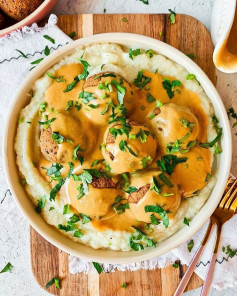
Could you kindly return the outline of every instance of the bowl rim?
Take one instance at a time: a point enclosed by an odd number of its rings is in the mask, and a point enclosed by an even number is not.
[[[20,29],[24,26],[32,24],[35,20],[38,20],[37,17],[40,13],[49,7],[49,9],[50,11],[51,6],[55,5],[58,0],[44,0],[42,4],[33,11],[32,13],[22,20],[6,28],[0,30],[0,37],[2,37],[9,34],[14,31]],[[47,10],[48,11],[43,14],[46,15],[49,11]],[[43,16],[39,17],[42,18]]]
[[[11,104],[5,126],[3,141],[3,154],[5,174],[11,191],[19,209],[30,224],[38,233],[55,246],[64,251],[78,257],[91,261],[116,264],[125,264],[139,262],[157,257],[171,251],[189,239],[201,228],[211,215],[215,209],[220,199],[225,187],[230,172],[232,153],[232,142],[230,125],[224,105],[214,86],[202,69],[187,56],[175,48],[161,41],[145,36],[128,33],[105,33],[79,39],[55,51],[38,65],[26,78],[17,93]],[[87,45],[95,43],[105,43],[107,42],[116,43],[124,45],[127,44],[141,44],[140,48],[148,49],[151,48],[155,51],[165,56],[186,68],[191,73],[195,74],[211,101],[216,113],[218,111],[218,116],[221,121],[223,130],[222,145],[225,148],[220,156],[222,167],[218,169],[218,179],[207,201],[202,207],[197,215],[195,215],[188,228],[183,227],[174,234],[164,241],[158,244],[157,248],[147,248],[146,250],[138,252],[128,252],[105,250],[107,256],[100,255],[100,251],[90,247],[92,255],[80,249],[84,245],[77,243],[78,248],[71,247],[67,245],[67,238],[56,229],[64,239],[63,244],[60,240],[39,227],[36,217],[31,215],[20,201],[19,197],[16,192],[14,182],[11,178],[11,173],[8,160],[8,135],[11,127],[12,115],[15,110],[15,105],[19,98],[22,92],[29,88],[29,84],[39,78],[42,74],[46,72],[45,67],[50,68],[63,57],[71,54],[75,49],[81,45]],[[46,228],[51,227],[45,220]],[[18,112],[23,108],[22,102]],[[218,196],[218,198],[214,197],[211,199],[212,196]],[[124,256],[118,257],[119,254]],[[175,236],[175,239],[171,239]]]

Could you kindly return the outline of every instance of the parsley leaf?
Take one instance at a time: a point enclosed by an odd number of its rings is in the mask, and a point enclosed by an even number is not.
[[[11,263],[9,261],[4,268],[0,271],[0,273],[11,272],[11,271],[13,267]]]
[[[163,86],[166,91],[169,98],[172,99],[174,96],[174,89],[175,87],[179,87],[181,86],[181,82],[177,80],[170,81],[172,80],[165,78],[164,79],[162,83]]]
[[[48,289],[51,285],[55,284],[55,285],[57,289],[61,289],[60,286],[60,279],[57,277],[55,277],[49,281],[46,285],[46,289]]]
[[[57,76],[59,77],[54,76],[48,72],[47,73],[46,72],[47,76],[54,80],[58,82],[58,83],[66,81],[63,79],[63,76]]]
[[[164,155],[161,159],[157,161],[157,166],[160,167],[160,168],[163,173],[166,172],[170,175],[173,173],[175,167],[180,163],[186,162],[187,160],[187,158],[185,157],[179,158],[175,155],[167,154],[168,155]]]
[[[139,71],[137,76],[134,80],[133,84],[139,88],[140,90],[146,86],[151,80],[151,78],[149,77],[147,77],[143,75],[143,71]]]
[[[166,177],[164,173],[163,173],[159,175],[160,180],[162,180],[167,186],[171,188],[174,187],[173,183]]]
[[[204,148],[208,148],[212,147],[218,142],[222,135],[222,128],[218,128],[219,130],[217,135],[216,138],[214,138],[211,142],[203,143],[199,143],[199,146]]]
[[[38,205],[36,206],[35,211],[38,213],[40,213],[43,208],[45,207],[46,201],[46,197],[44,194],[41,199],[37,199],[37,201]]]
[[[189,252],[191,252],[194,246],[194,242],[193,239],[188,243],[187,247]]]
[[[101,266],[98,262],[92,262],[94,267],[95,267],[96,271],[97,269],[98,274],[100,274],[104,271],[103,270]]]
[[[183,223],[187,225],[188,226],[190,226],[189,223],[191,220],[185,217],[184,218]]]
[[[54,44],[55,44],[55,40],[51,37],[48,35],[43,35],[44,38],[48,40]]]
[[[133,60],[133,56],[137,56],[141,54],[141,50],[140,49],[136,49],[132,50],[130,47],[129,52],[129,58]]]
[[[170,11],[169,20],[171,24],[175,24],[176,18],[176,14],[173,10],[169,9],[168,10]]]
[[[124,104],[123,103],[123,101],[126,91],[126,90],[117,80],[113,79],[111,82],[111,84],[115,86],[117,89],[117,98],[120,105]]]
[[[82,224],[85,224],[90,222],[91,220],[91,219],[88,215],[82,214],[80,214],[82,218]]]
[[[169,219],[167,213],[162,207],[155,205],[147,205],[145,206],[145,210],[146,214],[148,212],[153,212],[159,214],[160,218],[161,216],[162,222],[166,229],[169,225]]]

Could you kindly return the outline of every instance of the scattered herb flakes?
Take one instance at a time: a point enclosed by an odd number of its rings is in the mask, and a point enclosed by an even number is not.
[[[80,214],[82,218],[82,224],[85,224],[90,222],[91,220],[91,219],[88,215],[82,214]]]
[[[51,78],[52,79],[53,79],[59,83],[61,82],[65,82],[64,78],[62,77],[64,76],[59,76],[57,77],[52,75],[51,73],[47,72],[47,76]]]
[[[154,190],[157,194],[161,193],[162,186],[154,176],[153,179],[153,185],[151,189],[152,190]]]
[[[37,213],[41,213],[41,210],[45,207],[46,201],[46,197],[44,194],[41,199],[37,199],[37,205],[35,209],[35,210]]]
[[[126,90],[117,80],[113,79],[111,82],[111,84],[115,86],[117,89],[117,94],[118,102],[121,104],[119,105],[123,105],[123,101],[126,91]]]
[[[0,273],[11,272],[13,267],[11,263],[9,261],[4,268],[0,271]]]
[[[59,177],[61,174],[61,172],[60,172],[63,166],[61,164],[57,163],[53,163],[50,168],[47,169],[46,175],[49,176],[54,175],[54,177]]]
[[[55,40],[51,37],[48,35],[43,35],[44,38],[48,40],[52,43],[55,44]]]
[[[176,14],[173,10],[169,9],[168,9],[170,13],[169,18],[169,20],[171,24],[175,24],[176,18]]]
[[[145,168],[148,166],[148,162],[150,161],[150,162],[154,160],[149,156],[147,157],[142,158],[141,163],[142,161],[142,167]]]
[[[126,23],[127,22],[129,21],[124,17],[123,16],[121,20]]]
[[[184,218],[183,223],[188,226],[190,226],[189,223],[191,220],[185,217]]]
[[[15,49],[16,51],[20,53],[22,57],[27,58],[28,58],[26,54],[25,54],[21,51],[17,49]]]
[[[210,173],[207,173],[205,180],[205,182],[208,182],[211,176]]]
[[[62,144],[65,140],[65,139],[62,135],[57,132],[52,132],[51,137],[57,144]]]
[[[230,246],[231,245],[227,245],[225,248],[223,245],[222,250],[223,252],[231,258],[234,258],[232,257],[236,256],[237,252],[237,249],[233,250]]]
[[[85,150],[86,149],[82,149],[80,143],[79,146],[78,144],[74,150],[73,155],[73,159],[75,162],[78,158],[78,153],[79,151],[84,152]]]
[[[194,74],[189,74],[186,76],[186,80],[195,80],[198,84],[199,86],[200,84],[200,82],[199,82]]]
[[[41,125],[49,125],[55,120],[57,119],[55,118],[50,118],[52,119],[41,122],[39,121],[37,122]]]
[[[83,232],[82,234],[81,230],[76,230],[73,235],[73,237],[79,238],[83,236]]]
[[[149,93],[146,94],[146,99],[148,103],[152,103],[157,100]]]
[[[99,274],[100,274],[104,271],[103,270],[101,266],[98,262],[92,262],[94,267],[98,273]]]
[[[54,207],[50,207],[49,210],[50,211],[54,210],[55,208]]]
[[[107,9],[105,8],[104,7],[103,13],[106,13]]]
[[[48,46],[46,46],[44,50],[45,57],[46,55],[47,57],[50,53],[50,50]]]
[[[35,65],[35,64],[39,64],[44,58],[39,58],[41,59],[38,59],[30,63],[30,64]]]
[[[188,243],[187,247],[189,252],[191,252],[194,246],[194,242],[193,239]]]
[[[236,125],[237,127],[237,114],[232,106],[231,108],[229,108],[227,112],[229,120],[230,120],[231,116],[235,121],[232,126],[233,129]]]
[[[60,279],[57,277],[55,277],[51,279],[46,285],[46,289],[48,289],[51,285],[55,284],[55,286],[57,289],[61,289],[60,286]]]
[[[174,187],[173,183],[166,177],[164,173],[163,173],[159,175],[160,180],[164,182],[167,186],[171,188]]]
[[[183,163],[187,161],[187,158],[185,157],[180,158],[175,155],[169,154],[165,155],[164,155],[161,159],[157,161],[157,165],[161,170],[163,173],[166,172],[170,175],[173,173],[174,169],[179,163]]]
[[[151,78],[149,77],[147,77],[143,75],[143,71],[139,71],[137,76],[134,80],[133,84],[139,88],[140,90],[144,88],[151,80]]]
[[[179,264],[176,262],[174,262],[172,266],[175,268],[179,268]]]
[[[128,284],[125,282],[120,286],[125,289],[126,289]]]
[[[133,56],[137,56],[141,54],[141,50],[139,49],[134,49],[134,51],[131,47],[129,50],[129,54],[128,52],[129,56],[129,58],[133,60]]]
[[[146,5],[149,5],[149,0],[138,0],[141,2]]]
[[[20,124],[24,122],[24,117],[22,116],[20,116],[18,120],[18,121]]]
[[[68,204],[66,205],[64,205],[63,211],[63,215],[70,214],[70,205]]]
[[[134,251],[138,251],[144,249],[144,247],[151,247],[156,245],[154,241],[145,234],[145,233],[138,229],[133,226],[131,227],[134,228],[135,232],[130,236],[129,245]]]
[[[159,214],[160,218],[161,216],[162,222],[166,229],[169,225],[169,219],[167,213],[162,207],[155,205],[147,205],[146,204],[145,209],[146,214],[147,212],[151,212]]]
[[[199,146],[204,148],[208,148],[212,147],[218,142],[222,135],[222,128],[218,128],[218,133],[216,137],[210,142],[204,143],[199,143]]]
[[[72,32],[68,35],[68,36],[73,39],[76,35],[76,32],[74,31]]]
[[[214,150],[215,154],[221,154],[223,152],[221,148],[219,147],[217,146],[219,145],[214,145]]]
[[[195,57],[194,53],[190,53],[186,54],[189,58],[194,59]]]
[[[167,78],[163,78],[162,86],[163,86],[166,91],[169,98],[172,99],[174,96],[174,91],[176,87],[180,87],[181,86],[181,82],[179,80],[175,80],[171,81],[171,80]]]
[[[153,53],[151,49],[150,49],[145,52],[149,58],[152,58],[153,57]]]
[[[156,217],[155,218],[154,214],[151,214],[150,216],[151,224],[156,225],[160,224],[160,223]]]
[[[125,210],[130,208],[128,203],[121,203],[127,199],[121,199],[123,198],[119,195],[115,198],[115,202],[112,206],[112,207],[114,210],[116,214],[122,214],[126,211]]]

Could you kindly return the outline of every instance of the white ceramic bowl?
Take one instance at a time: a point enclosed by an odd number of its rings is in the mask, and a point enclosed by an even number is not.
[[[162,42],[151,38],[133,34],[117,33],[107,33],[83,38],[61,48],[53,53],[43,61],[33,70],[22,84],[14,101],[11,108],[5,130],[3,151],[5,166],[5,170],[9,185],[18,206],[25,217],[36,231],[52,244],[66,252],[79,257],[94,261],[110,263],[130,263],[150,259],[168,252],[191,238],[194,233],[205,223],[216,207],[224,190],[229,173],[231,164],[232,146],[230,128],[224,105],[215,88],[204,72],[187,56],[176,49]],[[158,244],[156,248],[147,248],[146,250],[137,252],[126,252],[106,250],[102,249],[96,250],[84,245],[75,242],[62,234],[56,229],[46,223],[40,215],[35,212],[34,207],[23,188],[20,184],[16,162],[16,156],[14,150],[14,144],[17,125],[20,111],[30,100],[25,96],[31,88],[34,82],[56,63],[66,55],[72,54],[78,45],[86,45],[96,42],[114,42],[129,47],[148,49],[152,49],[182,65],[191,73],[195,74],[213,104],[216,114],[223,129],[223,136],[221,141],[223,152],[220,157],[220,161],[218,171],[218,180],[208,200],[199,212],[190,223],[190,227],[185,227],[181,229],[172,236],[163,242]]]

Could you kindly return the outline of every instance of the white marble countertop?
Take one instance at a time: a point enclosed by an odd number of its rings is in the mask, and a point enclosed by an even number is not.
[[[0,296],[45,296],[49,294],[39,287],[32,275],[30,263],[29,234],[29,227],[27,223],[23,218],[19,221],[15,221],[13,216],[11,224],[4,214],[0,216],[0,269],[8,262],[12,263],[15,270],[11,273],[0,274]],[[52,12],[59,14],[96,13],[103,13],[104,7],[108,13],[167,13],[169,8],[174,9],[177,13],[181,13],[191,15],[202,21],[209,30],[210,26],[210,18],[213,0],[165,0],[149,0],[150,4],[146,6],[137,0],[60,0]],[[230,107],[237,93],[237,74],[228,75],[217,72],[217,88],[227,108]],[[215,290],[211,290],[210,296],[232,296],[236,295],[236,289],[230,289],[219,292]],[[237,143],[237,136],[233,136],[235,150],[233,163],[236,164],[237,151],[236,147]],[[195,296],[200,295],[200,289],[183,294],[186,296]],[[237,176],[237,165],[232,166],[232,172]],[[10,196],[5,197],[10,199]]]

